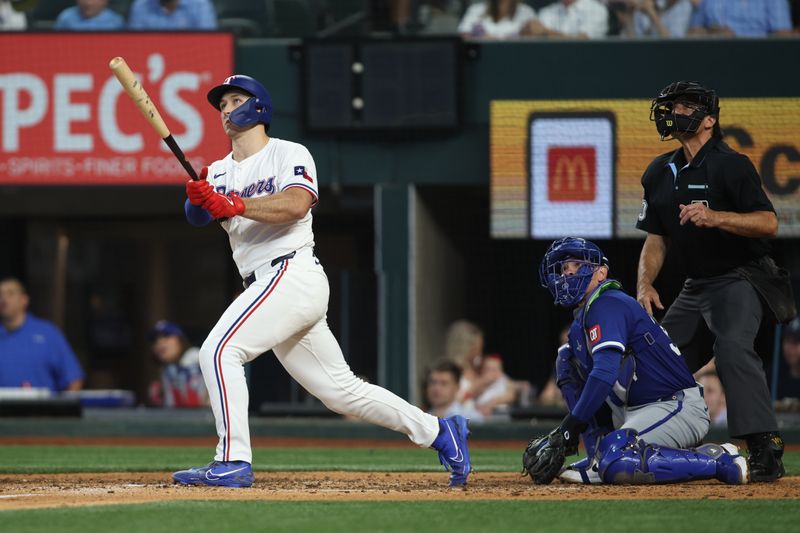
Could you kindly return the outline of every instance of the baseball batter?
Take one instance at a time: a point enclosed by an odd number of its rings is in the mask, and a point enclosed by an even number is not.
[[[707,445],[691,450],[685,449],[699,444],[709,428],[708,410],[699,388],[677,348],[666,333],[616,281],[608,278],[609,264],[599,247],[583,239],[569,237],[554,242],[541,262],[540,277],[542,285],[550,290],[556,304],[576,308],[574,321],[569,331],[567,343],[559,349],[556,365],[558,384],[571,411],[558,428],[546,438],[533,441],[523,456],[526,468],[536,482],[549,482],[560,471],[565,452],[575,453],[582,432],[588,458],[572,465],[560,475],[564,481],[619,483],[663,483],[716,478],[727,483],[738,484],[747,482],[747,463],[734,444]]]
[[[329,287],[323,267],[315,256],[311,209],[319,200],[318,179],[313,157],[303,145],[269,136],[272,111],[271,98],[262,84],[248,76],[234,75],[209,91],[208,100],[220,113],[223,128],[232,142],[232,152],[201,171],[200,180],[187,182],[186,216],[190,223],[199,227],[217,219],[228,233],[234,260],[244,281],[245,291],[227,308],[201,347],[200,361],[219,435],[214,461],[203,467],[176,472],[172,478],[180,484],[247,487],[254,482],[248,420],[248,394],[243,365],[271,349],[292,377],[334,412],[356,417],[407,434],[412,442],[422,447],[433,447],[450,475],[450,486],[465,485],[471,466],[466,441],[468,433],[467,421],[459,416],[439,420],[388,391],[357,378],[350,369],[326,321]]]

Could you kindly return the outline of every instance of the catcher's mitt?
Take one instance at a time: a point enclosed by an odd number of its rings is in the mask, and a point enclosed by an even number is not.
[[[527,472],[535,484],[550,484],[560,472],[565,461],[566,449],[563,439],[558,432],[554,432],[546,436],[542,436],[531,440],[523,454],[523,474]]]

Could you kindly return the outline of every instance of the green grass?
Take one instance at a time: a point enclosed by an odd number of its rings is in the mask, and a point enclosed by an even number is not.
[[[118,533],[202,531],[215,532],[280,531],[303,532],[412,532],[462,533],[489,531],[497,533],[520,532],[617,532],[624,533],[699,531],[704,533],[738,531],[781,532],[792,531],[800,521],[800,506],[793,500],[767,501],[762,500],[716,501],[595,501],[542,502],[531,501],[315,502],[231,502],[227,501],[162,503],[141,505],[14,511],[1,512],[3,530],[16,533],[54,531],[61,533],[107,531]]]
[[[89,446],[53,446],[9,445],[0,447],[0,473],[112,472],[117,471],[168,471],[206,464],[212,459],[213,449],[204,447]],[[328,470],[371,471],[441,471],[435,451],[410,447],[404,448],[258,448],[254,450],[254,468],[258,471],[305,471]],[[478,449],[471,451],[473,466],[479,471],[514,472],[521,468],[521,450]],[[800,452],[787,452],[784,461],[789,475],[800,472]]]
[[[165,502],[141,505],[38,509],[0,512],[0,530],[17,533],[55,531],[59,533],[109,531],[124,533],[193,531],[218,533],[254,531],[329,532],[368,532],[467,533],[475,531],[510,532],[671,532],[792,531],[800,521],[800,506],[796,500],[787,500],[547,501],[334,501],[209,501]],[[0,446],[0,473],[139,471],[167,471],[208,462],[213,450],[201,447],[89,446]],[[434,451],[409,448],[380,448],[261,448],[254,450],[256,471],[290,470],[429,471],[441,471]],[[517,471],[522,450],[475,449],[472,453],[478,471]],[[800,472],[800,452],[789,452],[784,459],[789,473]]]
[[[10,445],[0,447],[0,473],[112,472],[117,471],[168,471],[207,464],[212,458],[214,449],[207,447],[85,446],[30,446]],[[258,471],[306,471],[329,470],[364,471],[440,471],[442,468],[434,451],[410,446],[406,448],[260,448],[254,450],[254,469]],[[476,449],[472,453],[473,462],[481,471],[516,471],[521,469],[521,450]]]

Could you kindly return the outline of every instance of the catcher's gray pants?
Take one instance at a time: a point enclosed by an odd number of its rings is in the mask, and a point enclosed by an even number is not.
[[[777,423],[761,360],[754,348],[754,341],[760,326],[763,314],[762,304],[756,291],[748,281],[732,273],[714,277],[686,280],[683,289],[664,317],[662,325],[683,354],[691,371],[695,372],[709,360],[713,354],[716,358],[716,368],[725,391],[727,403],[729,434],[734,437],[741,437],[753,433],[777,431]]]
[[[633,407],[612,407],[613,426],[619,429],[635,429],[643,441],[650,444],[682,449],[694,447],[700,443],[707,433],[710,423],[707,406],[698,386],[679,391],[671,397],[660,401]]]

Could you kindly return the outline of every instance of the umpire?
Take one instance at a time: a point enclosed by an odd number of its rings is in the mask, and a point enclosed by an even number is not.
[[[643,175],[644,198],[636,227],[647,232],[638,267],[637,300],[650,313],[663,307],[653,284],[661,269],[669,246],[682,257],[684,269],[688,276],[679,295],[667,312],[662,324],[684,355],[691,371],[695,372],[714,355],[718,372],[727,394],[729,430],[732,437],[747,440],[751,481],[774,481],[785,474],[782,462],[783,447],[761,360],[754,349],[754,341],[764,314],[759,294],[764,294],[752,277],[774,278],[778,269],[768,255],[770,250],[767,239],[777,236],[778,222],[773,206],[762,189],[760,177],[750,160],[724,143],[719,123],[719,102],[716,93],[695,82],[680,81],[669,85],[652,101],[650,117],[663,140],[677,139],[682,147],[655,158]]]

